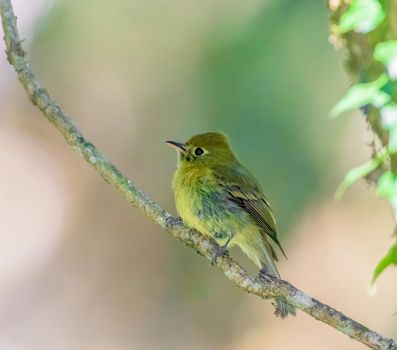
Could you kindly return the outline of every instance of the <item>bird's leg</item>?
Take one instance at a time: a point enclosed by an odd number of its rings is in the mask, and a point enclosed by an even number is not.
[[[215,264],[218,258],[227,254],[227,247],[232,237],[231,235],[227,240],[225,244],[220,246],[218,244],[216,247],[212,256],[211,263],[213,265]]]

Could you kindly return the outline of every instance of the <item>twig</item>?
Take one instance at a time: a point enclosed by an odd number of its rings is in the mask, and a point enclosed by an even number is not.
[[[106,181],[116,188],[127,201],[144,212],[149,218],[184,244],[194,249],[201,255],[210,260],[216,247],[216,243],[193,230],[188,229],[179,219],[172,216],[164,210],[139,189],[114,166],[91,142],[87,140],[70,119],[50,96],[45,88],[40,84],[26,59],[19,36],[15,17],[10,0],[0,0],[0,11],[4,33],[4,39],[6,44],[8,61],[14,68],[32,103],[38,107],[46,118],[55,126],[65,139],[102,177]],[[373,349],[397,349],[395,342],[353,320],[342,313],[319,301],[299,290],[286,281],[273,279],[268,281],[251,277],[241,266],[228,256],[223,256],[217,260],[217,266],[234,284],[250,294],[256,295],[263,299],[278,297],[283,299],[297,308]]]

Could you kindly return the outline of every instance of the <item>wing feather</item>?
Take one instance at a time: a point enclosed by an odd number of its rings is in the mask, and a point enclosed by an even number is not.
[[[261,189],[260,186],[250,173],[244,167],[240,166],[236,169],[234,166],[233,169],[227,168],[218,169],[215,174],[220,184],[228,193],[230,200],[237,204],[247,212],[252,219],[263,231],[267,235],[276,243],[285,257],[287,257],[278,239],[277,235],[276,222],[268,201]],[[273,249],[272,253],[273,257],[276,257]]]

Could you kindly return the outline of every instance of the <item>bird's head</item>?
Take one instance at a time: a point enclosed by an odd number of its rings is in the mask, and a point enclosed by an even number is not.
[[[223,133],[211,132],[193,136],[188,140],[186,142],[166,141],[167,144],[176,149],[179,155],[179,161],[182,166],[197,167],[218,165],[237,161],[236,158],[230,148],[227,137]]]

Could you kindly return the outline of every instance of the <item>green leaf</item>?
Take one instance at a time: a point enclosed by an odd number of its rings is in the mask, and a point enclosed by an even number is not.
[[[335,194],[335,199],[340,199],[349,188],[357,181],[367,175],[373,171],[378,167],[381,162],[380,158],[374,158],[360,166],[354,168],[349,171],[342,182],[339,186]]]
[[[380,107],[389,102],[391,98],[390,95],[380,90],[389,80],[386,74],[382,74],[378,79],[372,82],[368,83],[362,83],[353,85],[346,93],[341,99],[332,109],[330,113],[331,117],[335,117],[346,111],[353,109],[362,107],[368,104],[372,104],[376,107]]]
[[[393,58],[397,58],[397,40],[390,40],[388,41],[382,42],[377,44],[374,50],[374,58],[379,61],[383,62],[387,66]]]
[[[397,192],[397,184],[396,177],[392,172],[388,171],[388,172],[383,173],[378,180],[378,187],[377,192],[378,196],[382,197],[391,198],[396,196]]]
[[[392,80],[397,79],[397,40],[391,40],[376,44],[374,52],[374,58],[379,61],[383,62],[387,68],[389,75]]]
[[[385,17],[385,14],[378,0],[352,0],[350,5],[346,12],[341,16],[339,23],[339,28],[342,33],[344,33],[350,30],[354,29],[360,32],[365,33],[369,32],[373,30],[382,22]]]
[[[394,153],[397,152],[397,126],[395,126],[390,130],[389,134],[388,147],[388,149],[390,153]]]
[[[379,276],[388,266],[393,265],[397,265],[397,241],[389,250],[385,256],[379,261],[374,271],[372,279],[372,283],[376,282],[375,281]]]
[[[383,107],[380,112],[381,116],[381,123],[382,127],[386,130],[390,130],[394,128],[397,124],[397,106],[394,102]]]

